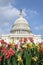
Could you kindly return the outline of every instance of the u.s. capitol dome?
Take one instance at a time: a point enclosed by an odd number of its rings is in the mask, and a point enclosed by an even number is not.
[[[23,17],[22,12],[21,10],[18,18],[19,19],[15,19],[17,20],[15,21],[10,32],[13,34],[28,34],[32,33],[29,25],[27,20]]]

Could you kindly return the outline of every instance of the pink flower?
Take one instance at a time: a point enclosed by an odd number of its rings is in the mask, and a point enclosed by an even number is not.
[[[43,42],[40,43],[43,44]]]
[[[33,37],[29,37],[30,42],[31,42],[35,41],[33,39]]]
[[[27,42],[28,41],[27,38],[24,38],[24,42]]]
[[[14,48],[18,48],[18,44],[13,45],[16,47]]]
[[[15,51],[11,48],[10,47],[9,51],[11,55],[14,55],[15,53]]]
[[[6,58],[7,60],[10,56],[10,52],[8,50],[6,53]]]
[[[39,45],[39,50],[42,54],[43,52],[43,43],[42,41]]]
[[[11,55],[12,57],[15,53],[15,52],[11,47],[6,53],[6,59],[10,58]]]
[[[43,53],[43,48],[41,46],[39,49],[39,52]]]
[[[6,42],[2,39],[1,41],[0,39],[1,44],[7,44],[7,42]]]
[[[6,48],[2,48],[1,51],[2,53],[6,53],[7,49]]]
[[[12,46],[9,42],[8,47],[8,48],[12,48]]]
[[[0,39],[0,41],[3,45],[4,41],[3,38],[1,41]]]

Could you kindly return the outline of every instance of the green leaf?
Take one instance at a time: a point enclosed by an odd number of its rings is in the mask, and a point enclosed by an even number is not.
[[[26,62],[25,61],[25,65],[31,65],[31,51],[29,54],[27,50],[25,50],[24,55],[25,53],[24,57]]]
[[[17,65],[17,58],[14,56],[12,59],[12,61],[13,65]]]
[[[11,64],[10,59],[7,59],[7,65],[12,65],[12,62]]]

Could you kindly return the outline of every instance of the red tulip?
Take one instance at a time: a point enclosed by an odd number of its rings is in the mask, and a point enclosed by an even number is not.
[[[1,51],[2,53],[6,53],[7,49],[6,48],[2,48]]]
[[[12,45],[10,44],[7,45],[9,46],[7,47],[12,48]]]
[[[15,51],[11,48],[7,51],[6,55],[6,59],[10,58],[9,57],[14,55],[15,53]]]
[[[0,41],[2,43],[5,41],[3,39],[1,40]]]
[[[7,44],[7,42],[6,42],[2,39],[1,41],[0,39],[1,44]]]
[[[14,48],[18,48],[18,44],[13,45],[16,47]]]
[[[13,49],[11,48],[10,47],[9,51],[11,55],[14,55],[15,53]]]
[[[24,38],[24,42],[27,42],[28,41],[27,38]]]
[[[6,53],[6,58],[7,60],[10,56],[10,52],[8,50]]]
[[[39,46],[40,46],[39,49],[40,52],[43,53],[43,42],[41,42]]]
[[[39,50],[39,52],[43,53],[43,48],[40,47]]]
[[[34,41],[33,38],[34,37],[29,37],[29,39],[32,43]]]
[[[40,43],[43,44],[43,42]]]

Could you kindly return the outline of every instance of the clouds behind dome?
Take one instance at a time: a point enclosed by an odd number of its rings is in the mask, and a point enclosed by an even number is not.
[[[0,0],[0,6],[6,6],[10,4],[13,0]]]

